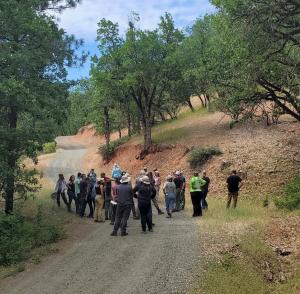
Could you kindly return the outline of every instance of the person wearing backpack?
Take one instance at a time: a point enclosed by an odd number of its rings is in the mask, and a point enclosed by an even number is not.
[[[194,172],[194,174],[190,181],[190,190],[191,198],[193,206],[193,217],[203,216],[202,215],[202,209],[201,205],[202,197],[202,192],[201,187],[203,187],[206,183],[207,182],[200,177],[198,172]]]
[[[149,232],[153,232],[152,225],[153,227],[152,220],[152,210],[151,201],[156,195],[156,191],[154,187],[155,186],[152,186],[148,176],[143,176],[133,190],[135,197],[137,197],[138,201],[138,207],[140,212],[141,218],[141,222],[142,230],[145,234],[146,232],[146,227],[147,225],[148,229]]]

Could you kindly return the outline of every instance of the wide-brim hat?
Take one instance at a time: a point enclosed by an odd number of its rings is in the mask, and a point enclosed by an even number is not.
[[[141,178],[141,182],[147,185],[150,185],[150,181],[148,176],[144,176]]]
[[[128,175],[124,175],[123,177],[122,175],[120,182],[123,183],[127,183],[131,181],[131,179]]]
[[[175,174],[176,176],[177,174],[177,176],[181,174],[180,171],[176,171]]]

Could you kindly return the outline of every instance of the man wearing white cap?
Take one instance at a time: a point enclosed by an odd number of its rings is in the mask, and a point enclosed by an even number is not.
[[[117,197],[117,201],[116,218],[115,220],[113,232],[112,231],[111,236],[117,236],[117,231],[118,233],[119,228],[121,228],[121,236],[125,236],[129,234],[126,231],[127,222],[132,208],[133,198],[133,193],[131,185],[129,184],[130,180],[130,178],[127,174],[122,177],[120,181],[121,183],[116,189]]]

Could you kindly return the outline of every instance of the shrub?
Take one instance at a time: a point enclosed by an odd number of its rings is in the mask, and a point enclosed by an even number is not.
[[[0,265],[8,265],[16,263],[30,257],[31,251],[34,248],[54,242],[62,238],[63,234],[62,227],[58,224],[53,216],[46,216],[42,210],[41,206],[38,207],[38,212],[34,217],[28,218],[21,215],[19,211],[11,215],[0,213]]]
[[[101,155],[103,159],[103,160],[108,161],[111,159],[115,152],[117,148],[121,145],[125,143],[130,139],[128,136],[125,136],[121,138],[116,140],[109,143],[109,145],[103,145],[99,147],[99,150]]]
[[[191,151],[188,158],[188,161],[191,167],[192,168],[196,168],[201,166],[202,165],[213,156],[222,154],[222,153],[218,147],[210,147],[206,148],[196,148]]]
[[[43,153],[48,154],[48,153],[52,153],[56,152],[56,142],[50,142],[43,144]]]
[[[300,173],[284,188],[285,195],[275,199],[275,204],[278,208],[292,210],[299,209],[300,207]]]

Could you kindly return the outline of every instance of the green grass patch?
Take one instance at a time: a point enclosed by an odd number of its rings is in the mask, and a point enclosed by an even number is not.
[[[30,259],[34,263],[39,263],[42,256],[55,251],[51,245],[65,236],[64,225],[72,220],[72,216],[62,209],[58,208],[50,197],[50,191],[43,191],[39,196],[34,199],[29,199],[21,203],[16,204],[14,213],[8,216],[2,212],[0,214],[0,278],[15,274],[20,271],[24,266],[22,262]]]
[[[55,153],[56,151],[56,142],[47,142],[49,143],[44,143],[43,146],[43,152],[44,154]]]
[[[299,174],[295,176],[293,180],[289,183],[287,185],[284,190],[284,195],[283,195],[279,197],[274,200],[276,206],[281,209],[295,210],[300,208],[300,172]]]
[[[154,143],[174,143],[178,141],[180,139],[185,136],[186,132],[186,128],[175,128],[167,131],[155,132],[152,137]]]

